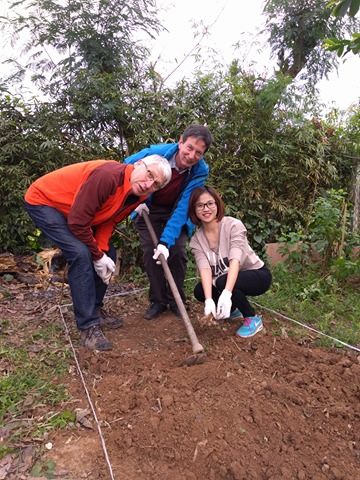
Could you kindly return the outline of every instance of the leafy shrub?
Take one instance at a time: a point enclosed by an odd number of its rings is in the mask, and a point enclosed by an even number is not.
[[[206,123],[214,135],[214,142],[206,156],[211,172],[209,182],[220,191],[227,207],[227,213],[241,219],[248,226],[250,240],[260,254],[266,242],[275,241],[283,228],[293,232],[297,223],[305,224],[310,208],[319,191],[341,184],[345,189],[350,183],[351,175],[350,160],[343,156],[346,143],[344,131],[328,128],[325,122],[308,120],[305,113],[294,112],[285,106],[273,111],[262,106],[266,81],[261,81],[253,75],[242,73],[235,63],[228,71],[196,76],[192,81],[181,81],[172,89],[156,90],[156,82],[144,83],[144,88],[135,90],[127,98],[128,106],[118,122],[113,116],[102,118],[102,128],[86,130],[87,120],[83,122],[80,111],[62,108],[60,100],[52,105],[40,104],[31,108],[18,100],[3,96],[0,101],[0,134],[1,138],[0,171],[4,180],[0,188],[2,203],[1,209],[0,244],[3,250],[23,250],[28,248],[26,238],[33,233],[33,226],[22,207],[22,197],[29,184],[40,175],[73,162],[99,157],[119,159],[151,143],[176,142],[185,127],[192,122]],[[138,244],[131,242],[129,254],[137,260],[139,256]],[[96,118],[89,123],[96,124]]]
[[[79,161],[90,154],[91,149],[73,143],[67,134],[63,133],[61,115],[46,104],[31,109],[18,99],[3,95],[0,99],[0,175],[2,180],[0,184],[0,195],[1,199],[0,210],[0,248],[4,251],[17,251],[26,250],[29,246],[27,238],[29,234],[33,236],[34,226],[23,208],[23,196],[30,183],[43,174],[65,165]]]
[[[285,242],[284,252],[288,255],[288,262],[297,271],[307,267],[317,259],[321,259],[322,270],[329,284],[332,280],[343,280],[354,275],[360,275],[360,259],[352,256],[353,246],[359,243],[359,236],[351,231],[351,217],[345,191],[341,189],[331,189],[315,200],[306,229],[299,229],[295,232],[290,232],[280,237],[280,241]],[[292,251],[293,245],[297,246],[296,250]]]

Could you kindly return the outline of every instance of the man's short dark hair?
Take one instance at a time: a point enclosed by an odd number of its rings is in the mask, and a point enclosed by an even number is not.
[[[184,143],[189,137],[194,137],[199,138],[203,140],[206,146],[206,151],[207,151],[211,144],[213,140],[213,139],[212,135],[207,127],[202,125],[194,124],[190,124],[185,130],[182,135],[182,139]]]

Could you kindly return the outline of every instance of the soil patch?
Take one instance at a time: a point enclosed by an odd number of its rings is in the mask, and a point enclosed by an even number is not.
[[[100,423],[115,480],[191,480],[207,478],[211,480],[266,480],[291,479],[306,480],[358,479],[360,468],[360,356],[344,349],[328,350],[316,347],[305,331],[303,338],[286,337],[287,325],[263,314],[265,330],[251,339],[245,340],[233,336],[239,323],[228,323],[206,328],[199,324],[202,308],[194,302],[189,303],[189,314],[200,341],[206,349],[207,359],[205,363],[188,367],[180,365],[192,352],[183,323],[168,311],[155,321],[143,320],[142,315],[147,304],[146,292],[107,298],[105,307],[124,316],[124,328],[105,332],[115,347],[110,353],[88,353],[80,346],[71,311],[64,314],[86,383]],[[43,461],[54,460],[60,478],[101,480],[111,478],[95,422],[90,414],[91,428],[80,427],[51,433],[45,442],[51,442],[52,448],[41,456]],[[37,286],[28,286],[22,291],[20,287],[12,299],[3,298],[1,303],[2,317],[11,321],[16,332],[26,324],[29,330],[36,330],[40,322],[62,322],[59,310],[52,308],[59,297],[59,285],[45,290]],[[77,369],[73,365],[65,381],[72,397],[71,408],[89,408]],[[124,287],[111,286],[111,295],[127,293]],[[66,289],[63,303],[69,297]]]

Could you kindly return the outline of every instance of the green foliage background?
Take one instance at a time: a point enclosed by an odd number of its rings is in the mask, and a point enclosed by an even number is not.
[[[292,78],[280,70],[271,78],[264,78],[243,70],[237,61],[226,67],[215,65],[211,73],[196,71],[191,79],[182,79],[173,88],[166,87],[154,67],[147,61],[148,49],[132,35],[140,29],[153,36],[163,28],[157,22],[155,2],[106,0],[99,2],[48,2],[44,0],[21,0],[24,13],[0,22],[12,28],[16,36],[26,30],[32,39],[27,43],[28,63],[0,82],[0,171],[2,180],[0,186],[0,250],[17,252],[30,250],[28,236],[35,230],[22,207],[23,195],[30,183],[39,176],[63,165],[93,158],[114,158],[120,161],[126,156],[152,143],[177,141],[184,128],[192,122],[207,124],[214,136],[214,143],[205,157],[212,169],[209,182],[221,192],[227,206],[227,213],[243,219],[256,249],[261,249],[265,242],[275,241],[281,231],[294,230],[297,224],[305,224],[314,201],[324,189],[342,187],[350,196],[352,185],[352,171],[358,155],[357,148],[359,137],[359,107],[353,109],[345,122],[334,110],[325,119],[318,116],[319,107],[313,89],[307,87],[301,91],[292,88]],[[47,100],[32,99],[26,102],[8,91],[31,69],[37,71],[31,78]],[[303,14],[288,3],[274,0],[268,3],[270,34],[277,11],[288,8],[289,25],[284,25],[284,33],[291,29],[291,18]],[[119,246],[133,247],[133,259],[139,259],[138,242],[127,220],[118,228],[129,235],[116,238]],[[54,49],[62,58],[56,64],[45,55],[48,49]],[[280,56],[280,35],[272,43]],[[317,0],[316,7],[319,12],[325,3]],[[321,76],[322,68],[320,60],[317,73]],[[322,32],[315,31],[311,34],[320,37]],[[17,64],[16,60],[9,59],[9,64]],[[324,21],[330,16],[326,10]]]

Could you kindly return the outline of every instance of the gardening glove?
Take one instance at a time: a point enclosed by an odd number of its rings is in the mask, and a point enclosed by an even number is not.
[[[105,284],[108,285],[111,277],[112,273],[115,272],[115,264],[111,258],[109,257],[104,253],[102,257],[100,259],[93,262],[95,271]]]
[[[110,282],[111,277],[113,273],[112,271],[108,270],[107,274],[105,275],[103,279],[102,279],[105,284],[108,285]]]
[[[148,214],[149,214],[149,209],[146,203],[142,203],[136,208],[135,208],[134,212],[136,212],[139,216],[143,216],[142,215],[144,211]]]
[[[226,289],[224,289],[220,296],[217,304],[217,308],[216,317],[218,320],[227,318],[230,316],[232,303],[231,298],[233,293]]]
[[[212,315],[215,319],[216,317],[216,306],[214,300],[211,298],[209,298],[205,300],[204,311],[204,315],[207,316]]]
[[[167,260],[169,256],[169,252],[168,248],[164,245],[159,243],[154,251],[153,259],[158,261],[155,263],[159,264],[161,263],[159,259],[159,255],[162,254],[163,254],[164,257],[166,261]]]

